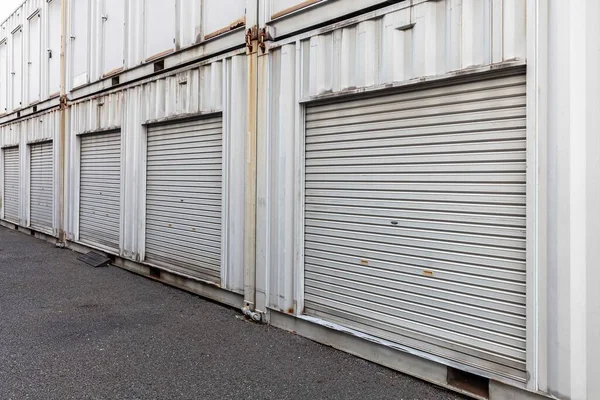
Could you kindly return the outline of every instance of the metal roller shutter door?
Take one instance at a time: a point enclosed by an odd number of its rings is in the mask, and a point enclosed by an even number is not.
[[[518,75],[403,93],[307,107],[306,118],[305,233],[305,306],[307,314],[334,321],[381,338],[457,362],[521,381],[525,381],[526,271],[525,255],[526,145],[525,75]]]
[[[53,226],[53,142],[43,142],[45,143],[33,144],[30,148],[30,219],[32,228],[47,233],[51,233]]]
[[[19,153],[19,147],[17,146],[3,149],[4,155],[4,218],[9,221],[18,224],[19,222],[19,208],[20,198],[19,193],[20,173],[19,162],[20,158]]]
[[[222,118],[220,117],[157,126],[148,128],[147,163],[146,216],[146,260],[175,270],[186,275],[215,282],[220,282],[221,260],[222,166]]]
[[[81,242],[93,245],[101,245],[118,251],[120,242],[120,169],[121,147],[121,132],[116,132],[97,134],[81,136],[80,190],[79,237]]]

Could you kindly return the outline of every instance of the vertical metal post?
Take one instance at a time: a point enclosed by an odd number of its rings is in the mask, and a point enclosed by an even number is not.
[[[247,55],[247,116],[245,178],[245,213],[244,238],[244,313],[256,320],[262,320],[261,316],[255,312],[256,294],[256,185],[257,181],[256,170],[256,164],[257,108],[258,83],[257,78],[259,42],[258,27],[258,0],[247,0],[246,13],[246,23],[247,31],[246,35]]]
[[[66,192],[65,178],[66,154],[67,123],[66,125],[67,111],[66,69],[67,61],[66,55],[68,24],[69,16],[68,11],[68,0],[61,0],[61,41],[60,64],[60,97],[59,120],[58,160],[58,172],[59,212],[58,225],[59,243],[66,243],[65,224]]]

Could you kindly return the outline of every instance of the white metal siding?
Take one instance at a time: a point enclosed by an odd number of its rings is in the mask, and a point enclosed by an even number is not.
[[[188,275],[220,283],[221,264],[222,184],[222,120],[221,116],[207,119],[156,126],[148,129],[146,210],[147,214],[146,227],[146,260],[165,264]]]
[[[19,223],[19,204],[20,198],[19,194],[20,172],[19,163],[20,159],[19,154],[19,147],[11,147],[3,149],[4,155],[4,219],[15,223]]]
[[[29,20],[28,51],[28,78],[27,82],[28,88],[28,103],[30,104],[39,100],[40,100],[41,65],[41,15],[39,12]]]
[[[9,84],[8,73],[8,41],[6,40],[0,44],[0,115],[8,111],[8,88]]]
[[[53,142],[50,141],[31,145],[30,162],[30,223],[32,228],[47,233],[51,232],[53,227]]]
[[[21,28],[13,33],[12,38],[12,70],[10,71],[12,79],[12,103],[13,109],[19,109],[22,105],[23,73],[23,62],[22,58],[23,50],[23,34]]]
[[[70,61],[70,65],[71,69],[70,74],[70,88],[78,87],[89,82],[90,39],[89,35],[90,23],[90,8],[88,0],[76,0],[70,2],[71,6],[71,16],[70,20],[71,28],[71,32],[69,38],[70,50],[67,56]]]
[[[176,14],[176,2],[172,0],[167,1],[163,0],[146,0],[144,4],[144,39],[145,43],[144,54],[145,59],[153,57],[166,51],[173,50],[175,46]]]
[[[117,132],[81,136],[81,158],[79,235],[80,241],[92,244],[98,244],[114,249],[119,249],[120,237],[120,163],[121,133]]]
[[[120,0],[104,0],[104,13],[100,16],[102,27],[102,57],[103,55],[101,75],[109,74],[124,66],[124,43],[125,21],[125,3]]]
[[[525,227],[525,179],[526,165],[525,76],[520,75],[329,104],[308,106],[306,118],[305,278],[305,305],[307,314],[333,320],[376,336],[495,373],[521,380],[525,380]]]

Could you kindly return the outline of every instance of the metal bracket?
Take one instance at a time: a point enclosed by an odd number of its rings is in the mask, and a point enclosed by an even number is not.
[[[67,106],[68,100],[67,95],[61,95],[59,101],[59,108],[60,110],[64,110],[67,109],[68,105]]]
[[[254,49],[253,46],[253,41],[255,41],[259,39],[258,29],[255,25],[254,27],[247,29],[245,37],[246,46],[248,50],[249,53],[252,53]]]
[[[265,26],[260,30],[259,39],[258,37],[259,43],[259,48],[262,50],[263,54],[266,50],[266,42],[268,41],[272,41],[273,39],[268,30]]]
[[[265,314],[261,312],[254,311],[253,308],[250,303],[245,303],[245,305],[242,309],[242,311],[243,315],[255,322],[259,323],[263,323],[266,322]]]

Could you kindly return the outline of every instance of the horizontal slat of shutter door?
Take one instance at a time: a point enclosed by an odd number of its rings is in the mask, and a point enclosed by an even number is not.
[[[148,129],[147,165],[146,246],[146,260],[175,270],[186,275],[214,282],[220,282],[221,259],[222,155],[222,118],[214,118],[156,126]]]
[[[376,336],[457,362],[518,380],[525,380],[526,301],[525,282],[526,89],[524,76],[511,76],[438,88],[308,107],[306,117],[305,250],[305,305],[307,314],[331,320]]]
[[[101,134],[87,135],[81,137],[81,166],[80,189],[80,240],[88,244],[105,246],[115,250],[119,250],[120,236],[120,166],[121,132],[114,132]]]
[[[20,197],[19,193],[20,173],[19,162],[20,158],[19,153],[19,147],[3,148],[4,154],[4,216],[6,220],[14,223],[19,224],[19,207]]]
[[[30,164],[31,168],[30,179],[30,212],[31,228],[51,234],[53,226],[53,142],[45,142],[43,143],[31,145]]]

